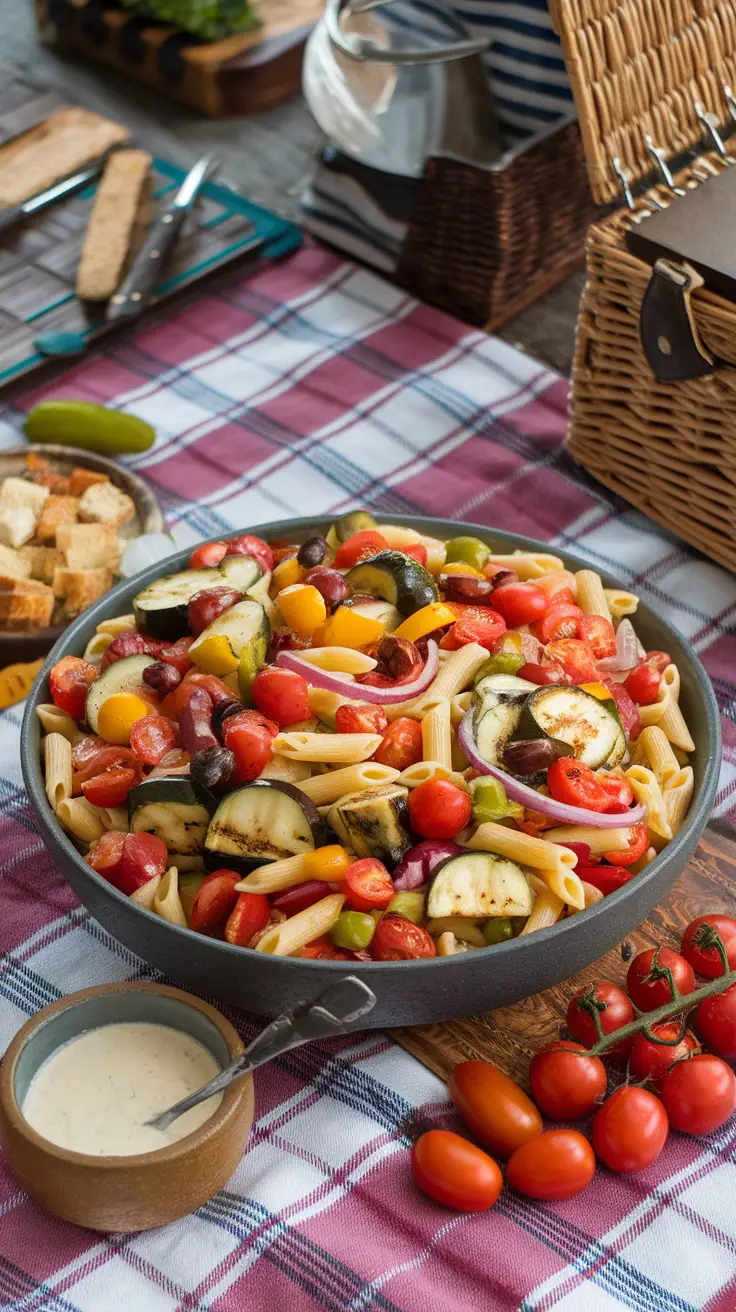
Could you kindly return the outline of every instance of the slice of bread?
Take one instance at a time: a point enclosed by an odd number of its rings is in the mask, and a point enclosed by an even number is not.
[[[150,182],[151,156],[143,150],[126,149],[117,151],[110,156],[97,191],[86,232],[77,275],[76,290],[79,298],[95,301],[106,300],[117,290],[140,234],[141,211],[148,208]]]
[[[120,124],[77,105],[54,112],[42,123],[0,148],[0,207],[20,204],[107,153],[111,148],[129,139],[129,130]]]

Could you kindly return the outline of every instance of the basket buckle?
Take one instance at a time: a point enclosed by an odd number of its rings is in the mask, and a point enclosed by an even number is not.
[[[704,280],[694,268],[686,263],[680,265],[665,259],[657,259],[642,302],[640,316],[640,335],[643,348],[651,369],[658,380],[664,382],[679,382],[714,373],[716,362],[701,341],[694,319],[691,302],[692,292],[703,286]]]

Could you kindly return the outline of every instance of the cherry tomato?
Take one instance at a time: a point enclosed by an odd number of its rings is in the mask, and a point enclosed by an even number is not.
[[[560,1200],[577,1196],[589,1185],[595,1172],[596,1165],[594,1152],[588,1140],[577,1131],[569,1129],[553,1129],[546,1131],[530,1142],[519,1147],[512,1156],[507,1165],[507,1184],[518,1192],[538,1200]]]
[[[611,621],[604,617],[594,614],[585,614],[578,620],[577,633],[579,638],[589,644],[593,652],[594,657],[598,660],[613,656],[616,652],[616,637]]]
[[[656,702],[661,682],[661,674],[647,663],[643,663],[631,671],[624,681],[624,687],[634,702],[640,705],[650,705]]]
[[[666,667],[673,662],[669,654],[663,651],[654,650],[646,653],[645,659],[646,663],[650,665],[656,670],[662,673]]]
[[[614,1172],[626,1173],[641,1170],[653,1163],[662,1151],[668,1134],[668,1116],[663,1104],[658,1097],[644,1089],[630,1085],[620,1087],[607,1099],[594,1117],[592,1131],[593,1148],[597,1157]]]
[[[342,883],[326,882],[322,880],[307,880],[302,884],[286,890],[272,899],[272,905],[275,910],[283,911],[287,916],[292,916],[321,900],[330,893],[342,891]]]
[[[667,971],[671,973],[674,983],[681,994],[691,993],[695,987],[695,977],[692,967],[683,957],[666,946],[643,951],[633,958],[627,971],[627,989],[633,1003],[642,1011],[651,1011],[671,1001],[673,996]]]
[[[547,774],[547,785],[552,798],[565,804],[601,813],[608,812],[611,799],[599,779],[590,767],[572,757],[559,757],[549,766]]]
[[[267,542],[258,536],[246,534],[227,540],[226,545],[226,556],[246,555],[255,559],[264,574],[272,570],[274,565],[274,554]]]
[[[495,587],[492,596],[492,605],[501,615],[509,627],[516,627],[541,620],[549,606],[549,599],[544,591],[532,583],[512,582]]]
[[[427,558],[427,549],[423,544],[417,543],[402,548],[402,553],[417,561],[421,566],[426,566]]]
[[[529,1076],[531,1091],[535,1102],[545,1116],[558,1120],[578,1120],[590,1114],[605,1095],[608,1082],[607,1072],[601,1058],[588,1056],[583,1044],[570,1040],[557,1040],[535,1055],[530,1066]]]
[[[700,1004],[696,1016],[696,1023],[700,1034],[708,1047],[721,1056],[730,1059],[736,1058],[736,983],[721,994],[707,999]]]
[[[545,654],[548,659],[561,665],[569,679],[576,685],[601,681],[592,650],[586,642],[572,638],[553,641],[547,645]]]
[[[637,740],[642,728],[642,723],[638,708],[623,684],[611,681],[606,684],[615,703],[621,724],[629,738],[633,740]]]
[[[634,801],[634,794],[629,780],[624,776],[619,776],[605,770],[596,771],[596,777],[610,799],[610,803],[606,811],[610,813],[619,812],[625,813]]]
[[[411,828],[423,838],[451,839],[467,826],[470,820],[472,805],[469,794],[461,790],[448,780],[434,779],[421,784],[409,792],[408,805]]]
[[[201,590],[190,599],[187,608],[189,626],[194,637],[199,636],[216,619],[222,614],[243,599],[243,593],[232,587],[224,585]]]
[[[490,1157],[475,1145],[458,1135],[445,1130],[431,1130],[418,1137],[412,1150],[411,1169],[417,1184],[433,1200],[449,1207],[464,1211],[484,1211],[493,1206],[501,1191],[503,1180],[499,1167]]]
[[[327,960],[352,961],[356,959],[355,954],[346,950],[339,949],[333,945],[330,939],[325,936],[320,936],[294,953],[295,957],[310,959]]]
[[[221,541],[216,541],[201,545],[194,550],[190,556],[188,568],[193,569],[216,568],[227,553],[227,545]]]
[[[126,834],[118,870],[114,882],[121,892],[129,895],[157,875],[163,875],[169,863],[168,853],[165,843],[155,835],[145,832]]]
[[[186,636],[167,646],[161,646],[159,659],[167,665],[173,666],[181,676],[186,675],[188,671],[192,670],[194,664],[188,654],[190,646],[194,640],[192,636]]]
[[[310,716],[308,697],[308,686],[305,679],[295,672],[277,667],[266,667],[256,675],[251,688],[251,695],[255,706],[266,716],[281,728],[307,720]]]
[[[542,686],[547,685],[563,684],[569,681],[562,666],[553,661],[548,664],[526,663],[516,672],[518,677]]]
[[[259,712],[251,710],[244,710],[227,717],[223,722],[222,727],[223,744],[235,756],[235,768],[231,780],[236,783],[244,783],[256,779],[272,758],[273,754],[272,742],[278,731],[278,726]]]
[[[156,714],[143,717],[133,725],[130,734],[131,748],[139,760],[148,765],[156,766],[171,749],[178,744],[179,738],[177,726],[163,716]]]
[[[630,827],[630,835],[629,844],[626,849],[608,851],[604,854],[605,860],[612,865],[623,866],[631,866],[645,854],[649,844],[648,832],[645,824],[638,823]]]
[[[54,704],[77,721],[84,721],[87,694],[90,686],[98,678],[98,671],[94,666],[78,657],[68,656],[61,659],[52,669],[49,678],[50,693]]]
[[[452,625],[444,635],[439,645],[444,650],[456,650],[465,645],[475,642],[491,651],[506,631],[506,624],[502,616],[489,608],[480,617],[463,616]]]
[[[542,1130],[542,1120],[537,1107],[520,1087],[492,1063],[478,1060],[469,1060],[455,1064],[448,1085],[449,1094],[458,1112],[472,1133],[485,1147],[498,1156],[509,1157],[518,1147],[539,1135]]]
[[[195,896],[190,916],[190,928],[201,933],[210,933],[218,928],[230,914],[237,903],[239,895],[235,890],[235,885],[243,877],[232,870],[222,869],[207,876]]]
[[[545,645],[561,640],[577,638],[579,620],[583,619],[584,613],[575,603],[555,601],[541,619],[537,620],[532,627],[532,633]]]
[[[708,914],[696,918],[685,930],[681,945],[681,953],[697,973],[709,978],[716,978],[723,974],[723,966],[720,955],[716,947],[712,945],[715,932],[719,935],[724,946],[729,968],[736,969],[736,919],[727,916],[715,914]]]
[[[115,883],[118,872],[127,834],[114,831],[107,831],[91,845],[85,859],[91,867],[111,883]]]
[[[366,912],[387,907],[393,898],[395,890],[388,871],[381,861],[376,858],[370,857],[353,862],[346,870],[343,888],[348,906],[356,910]]]
[[[584,882],[590,884],[601,892],[605,896],[614,892],[634,877],[634,872],[626,867],[600,863],[589,867],[578,865],[575,869],[575,874]]]
[[[255,934],[267,926],[270,916],[270,905],[267,895],[248,892],[241,892],[235,905],[227,920],[224,933],[227,942],[240,946],[247,946]]]
[[[335,555],[333,563],[336,569],[349,569],[353,567],[362,559],[368,558],[388,548],[388,542],[382,534],[375,530],[364,530],[353,535],[340,545]]]
[[[138,771],[125,767],[116,767],[90,779],[82,783],[81,788],[84,795],[91,804],[103,807],[115,807],[123,805],[127,798],[128,794],[138,781]]]
[[[436,956],[436,948],[433,940],[426,930],[397,914],[390,913],[383,916],[377,926],[370,944],[371,958],[375,960],[409,960]]]
[[[665,1075],[660,1084],[660,1094],[672,1127],[683,1132],[697,1135],[710,1133],[720,1127],[731,1115],[736,1104],[736,1078],[728,1065],[720,1057],[707,1053],[700,1053],[678,1063]]]
[[[597,1012],[603,1034],[607,1035],[628,1024],[634,1019],[634,1012],[630,999],[616,984],[604,980],[587,990],[581,990],[573,996],[567,1008],[566,1023],[571,1036],[588,1047],[592,1047],[599,1040],[592,1013],[593,1009]],[[623,1057],[631,1050],[632,1042],[630,1037],[606,1051],[606,1056]]]
[[[422,732],[420,723],[408,717],[400,717],[393,722],[384,733],[382,742],[374,754],[372,759],[382,764],[401,771],[423,759]]]
[[[135,770],[137,779],[140,773],[140,763],[131,750],[124,747],[109,746],[97,739],[99,745],[95,751],[86,755],[85,759],[77,766],[77,759],[73,753],[73,795],[77,796],[82,790],[84,783],[110,770],[122,767]]]
[[[673,1020],[661,1022],[652,1027],[652,1034],[658,1038],[669,1042],[655,1043],[642,1032],[635,1037],[629,1060],[629,1067],[632,1077],[638,1082],[650,1081],[656,1085],[673,1063],[693,1052],[698,1051],[700,1046],[696,1037],[690,1030],[686,1030],[682,1038],[677,1041],[682,1031],[681,1016]]]
[[[338,733],[364,733],[383,734],[388,724],[388,719],[382,707],[366,703],[359,703],[339,706],[335,714],[336,729]]]

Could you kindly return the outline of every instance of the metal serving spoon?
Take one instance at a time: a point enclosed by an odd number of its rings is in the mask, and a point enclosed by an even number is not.
[[[287,1051],[308,1042],[345,1033],[359,1020],[372,1010],[377,1000],[371,989],[356,976],[345,976],[330,986],[314,1000],[299,1007],[292,1013],[281,1015],[259,1034],[237,1060],[202,1087],[145,1123],[155,1129],[164,1130],[181,1115],[213,1095],[226,1089],[233,1081],[254,1070]]]

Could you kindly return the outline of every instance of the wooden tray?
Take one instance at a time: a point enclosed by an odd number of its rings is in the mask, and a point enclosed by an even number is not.
[[[569,1000],[575,990],[607,978],[624,987],[627,965],[621,954],[624,947],[627,961],[633,953],[662,943],[678,949],[683,929],[696,916],[717,911],[736,916],[736,842],[733,831],[714,821],[708,828],[694,856],[666,900],[653,910],[646,922],[620,946],[576,976],[540,994],[513,1005],[480,1016],[391,1031],[397,1042],[444,1080],[448,1078],[455,1063],[472,1058],[493,1061],[514,1078],[527,1085],[528,1065],[535,1052],[559,1035]]]
[[[34,347],[34,340],[42,331],[85,331],[89,322],[85,306],[75,297],[75,278],[83,237],[96,188],[96,184],[54,204],[0,236],[0,388],[49,363]],[[162,284],[157,288],[156,301],[167,298],[192,283],[257,249],[259,258],[275,258],[296,248],[302,239],[297,226],[249,202],[227,187],[210,181],[204,185],[197,206],[187,220]],[[43,92],[0,64],[0,145],[39,122],[64,102],[53,93]],[[168,204],[186,172],[166,160],[154,159],[155,204],[159,209]]]

